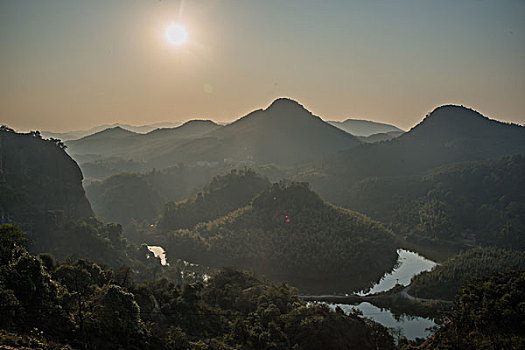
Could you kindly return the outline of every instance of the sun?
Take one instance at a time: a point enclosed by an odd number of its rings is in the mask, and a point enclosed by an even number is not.
[[[188,35],[188,34],[184,26],[181,25],[176,23],[172,23],[166,28],[165,35],[167,40],[170,44],[175,46],[179,46],[183,44],[187,41]]]

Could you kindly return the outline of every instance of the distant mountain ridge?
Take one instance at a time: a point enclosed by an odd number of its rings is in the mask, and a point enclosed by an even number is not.
[[[329,121],[327,122],[355,136],[367,137],[375,134],[395,132],[403,133],[405,131],[395,126],[384,123],[377,122],[366,120],[349,118],[343,121]]]
[[[391,140],[397,137],[402,135],[404,132],[392,131],[390,132],[373,134],[369,136],[360,136],[358,137],[362,142],[367,143],[372,143]]]
[[[149,153],[161,153],[180,142],[196,137],[199,137],[217,128],[221,127],[210,120],[192,120],[174,128],[161,128],[153,130],[145,134],[140,134],[118,127],[110,128],[91,135],[86,136],[80,139],[66,142],[69,151],[72,155],[83,154],[100,154],[106,157],[117,156],[123,156],[129,159],[136,158],[141,158]]]
[[[410,173],[414,171],[419,171],[444,164],[455,162],[496,158],[508,155],[525,153],[525,127],[504,123],[490,119],[471,109],[460,106],[446,105],[437,108],[429,114],[417,125],[408,132],[389,142],[365,146],[341,154],[342,159],[353,162],[366,158],[371,162],[365,169],[373,174],[376,169],[393,170],[393,173]]]
[[[245,164],[258,163],[275,163],[283,165],[293,165],[315,160],[342,150],[357,146],[361,143],[359,139],[327,123],[307,110],[297,102],[286,98],[276,99],[268,108],[254,111],[232,123],[222,126],[208,120],[193,120],[175,128],[156,129],[146,134],[136,134],[115,128],[79,139],[67,142],[68,152],[76,157],[92,154],[99,154],[101,158],[118,157],[142,162],[156,168],[164,168],[182,162],[237,162]]]
[[[287,98],[276,99],[268,108],[256,110],[230,124],[209,133],[205,137],[188,143],[170,155],[170,161],[198,159],[212,161],[221,161],[225,159],[244,161],[248,160],[258,163],[273,163],[288,165],[292,165],[314,160],[341,150],[352,148],[360,144],[359,139],[325,122],[319,117],[314,115],[297,102]],[[159,164],[161,159],[156,159]]]
[[[307,176],[304,180],[311,181],[326,198],[337,203],[346,195],[340,188],[348,188],[357,181],[370,177],[387,177],[408,176],[420,174],[442,165],[467,161],[475,161],[525,153],[525,127],[517,125],[504,123],[490,119],[471,109],[460,106],[447,105],[437,108],[425,117],[423,121],[406,133],[390,141],[363,145],[338,154],[323,163],[323,177],[311,178]]]
[[[146,133],[159,128],[172,128],[180,125],[180,122],[157,122],[159,123],[148,124],[139,126],[123,123],[103,124],[89,129],[83,130],[74,130],[66,132],[41,131],[41,135],[46,138],[57,138],[63,141],[68,141],[82,138],[98,132],[107,129],[118,127],[131,131],[138,133]]]

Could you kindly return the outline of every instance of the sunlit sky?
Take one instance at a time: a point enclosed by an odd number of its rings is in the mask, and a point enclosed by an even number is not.
[[[495,119],[525,123],[525,0],[515,0],[312,1],[302,0],[227,1],[113,0],[65,1],[45,0],[0,0],[0,122],[19,130],[42,130],[63,131],[88,128],[100,124],[123,122],[140,125],[163,121],[182,121],[199,118],[227,121],[236,119],[254,109],[266,107],[274,98],[285,96],[297,100],[314,113],[328,120],[341,120],[352,117],[391,123],[408,130],[436,106],[447,103],[467,105]],[[183,25],[188,35],[184,45],[173,46],[166,40],[165,29],[173,22]]]

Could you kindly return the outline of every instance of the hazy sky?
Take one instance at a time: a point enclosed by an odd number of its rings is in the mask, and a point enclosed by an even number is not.
[[[287,96],[295,99],[324,119],[338,120],[356,117],[391,123],[408,129],[436,106],[447,103],[464,104],[496,119],[525,123],[525,0],[349,1],[264,0],[252,1],[88,0],[32,0],[0,0],[0,122],[20,130],[36,129],[60,131],[88,128],[102,123],[125,122],[135,124],[203,118],[224,121],[235,119],[254,109],[265,107],[276,97]],[[189,35],[187,43],[179,47],[170,46],[164,35],[165,28],[172,22],[183,23]]]

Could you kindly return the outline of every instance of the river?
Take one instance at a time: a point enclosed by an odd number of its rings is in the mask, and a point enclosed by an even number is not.
[[[338,306],[347,313],[354,308],[360,310],[364,316],[369,318],[387,327],[400,330],[403,335],[410,339],[421,338],[425,338],[433,333],[428,329],[436,325],[433,320],[421,317],[412,317],[408,316],[402,317],[397,320],[391,312],[387,309],[381,309],[367,302],[363,302],[357,305],[343,304],[329,304],[330,307],[334,309]],[[397,283],[404,285],[408,285],[414,276],[424,271],[428,271],[435,267],[436,263],[423,257],[416,253],[402,249],[398,249],[398,261],[396,266],[393,271],[384,275],[382,279],[368,290],[356,293],[363,296],[389,290]],[[148,248],[156,257],[161,258],[161,265],[167,265],[165,251],[162,246],[148,246]]]
[[[406,286],[410,284],[412,277],[424,271],[431,271],[436,265],[436,263],[421,256],[417,253],[402,249],[398,249],[398,259],[397,264],[393,271],[390,273],[385,274],[379,282],[367,291],[362,291],[356,294],[361,295],[366,295],[386,291],[394,287],[396,283]]]
[[[329,304],[330,308],[334,309],[338,306],[346,313],[351,312],[352,308],[358,309],[362,312],[364,317],[370,318],[386,327],[387,327],[402,331],[400,332],[409,339],[422,338],[426,338],[434,333],[429,328],[436,326],[435,322],[433,320],[421,317],[402,316],[398,321],[388,309],[381,309],[367,302],[364,302],[357,305],[341,304]]]
[[[169,265],[166,260],[166,256],[164,248],[160,246],[149,246],[148,244],[148,249],[156,256],[154,257],[160,258],[161,262],[161,264],[165,266],[168,265]]]
[[[421,338],[425,338],[431,335],[432,331],[428,329],[437,325],[433,320],[421,317],[403,316],[398,321],[388,309],[381,309],[367,302],[364,302],[357,305],[341,304],[329,304],[330,307],[334,309],[338,306],[347,313],[353,308],[360,310],[364,316],[369,318],[387,327],[400,330],[403,335],[410,339]],[[402,249],[398,249],[398,261],[396,266],[392,272],[384,275],[380,282],[375,285],[367,291],[362,291],[356,294],[363,296],[389,290],[397,283],[404,285],[409,285],[412,277],[424,271],[429,271],[435,267],[436,263],[423,257],[416,253]]]

